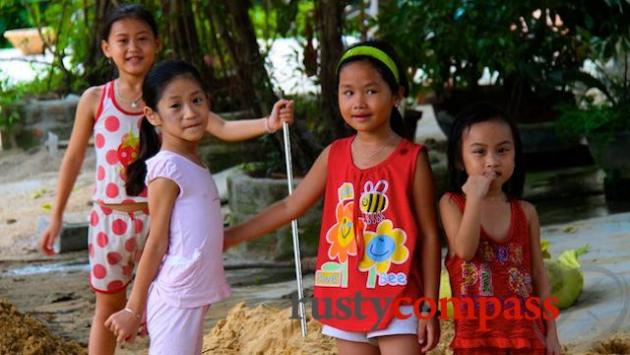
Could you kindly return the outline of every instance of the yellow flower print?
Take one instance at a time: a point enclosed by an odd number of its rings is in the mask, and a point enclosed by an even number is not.
[[[404,230],[397,228],[393,228],[392,221],[387,219],[378,224],[376,232],[364,231],[365,253],[359,265],[360,271],[366,271],[375,266],[376,270],[379,274],[386,273],[389,269],[392,262],[396,264],[402,264],[408,259],[409,253],[408,248],[404,245],[406,240],[406,234]]]
[[[355,237],[353,219],[353,209],[354,203],[350,202],[344,205],[342,201],[337,205],[336,214],[337,223],[332,226],[328,231],[326,235],[326,240],[330,243],[330,247],[328,251],[328,257],[332,260],[338,258],[340,263],[344,262],[348,259],[348,255],[357,255],[356,243],[354,241]]]

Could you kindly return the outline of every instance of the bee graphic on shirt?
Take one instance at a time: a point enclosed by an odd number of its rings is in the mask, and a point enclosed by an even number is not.
[[[378,224],[385,218],[383,212],[387,209],[389,202],[387,195],[385,194],[388,188],[388,183],[384,180],[379,180],[375,185],[371,180],[365,183],[360,199],[360,209],[363,214],[367,224]]]

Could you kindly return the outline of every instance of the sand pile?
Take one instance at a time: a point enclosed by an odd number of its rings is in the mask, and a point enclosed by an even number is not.
[[[65,355],[66,354],[87,354],[87,350],[77,343],[72,341],[66,341],[52,335],[50,331],[41,323],[28,315],[24,315],[18,312],[13,305],[5,300],[0,300],[0,344],[0,354],[48,355],[53,354]]]
[[[302,339],[299,321],[290,319],[292,309],[288,308],[282,310],[262,305],[250,308],[243,303],[239,303],[230,310],[225,320],[220,320],[204,339],[204,354],[293,354],[297,355],[306,354],[321,355],[336,354],[336,347],[333,339],[322,335],[320,323],[310,318],[310,312],[307,311],[309,317],[308,328],[308,338]],[[442,341],[436,350],[432,351],[430,355],[440,355],[447,354],[446,349],[453,333],[451,322],[442,322]]]

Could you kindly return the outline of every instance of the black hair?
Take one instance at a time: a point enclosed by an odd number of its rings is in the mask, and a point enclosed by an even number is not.
[[[357,43],[347,48],[345,52],[358,46],[368,46],[376,48],[387,54],[394,62],[398,70],[399,76],[399,80],[397,81],[392,71],[382,62],[369,56],[359,55],[350,57],[342,61],[338,64],[337,75],[337,82],[339,82],[340,73],[343,67],[348,64],[353,62],[362,61],[370,63],[381,76],[388,85],[393,95],[398,93],[401,87],[403,90],[403,97],[407,95],[409,90],[409,86],[404,65],[394,49],[391,45],[385,42],[376,40],[371,40]],[[399,135],[405,138],[412,139],[413,132],[409,132],[405,127],[403,118],[397,107],[392,107],[390,119],[391,129]]]
[[[107,16],[101,28],[101,39],[106,42],[110,34],[112,25],[119,20],[128,19],[134,19],[139,20],[145,23],[149,26],[155,37],[158,37],[158,29],[156,21],[151,12],[150,12],[143,6],[139,4],[124,4],[126,5],[121,5],[113,9]]]
[[[475,124],[488,121],[496,121],[506,123],[511,129],[514,144],[515,156],[515,164],[513,173],[509,180],[504,183],[502,187],[503,192],[511,199],[517,198],[521,198],[525,180],[525,172],[521,141],[517,126],[501,109],[489,103],[481,102],[467,107],[458,114],[454,122],[449,135],[447,153],[449,182],[448,191],[454,193],[463,194],[462,187],[468,178],[468,175],[465,170],[462,159],[462,137],[465,131],[469,129]]]
[[[167,60],[158,64],[150,70],[143,82],[142,91],[142,97],[146,106],[157,112],[157,107],[163,93],[166,88],[173,80],[184,76],[197,82],[204,92],[207,92],[200,75],[198,71],[193,65],[181,60]],[[138,157],[127,167],[126,172],[127,179],[126,184],[126,190],[127,194],[132,196],[140,194],[145,189],[145,180],[147,171],[145,161],[159,152],[161,145],[161,140],[153,125],[149,122],[147,118],[143,116],[140,128],[140,144]]]

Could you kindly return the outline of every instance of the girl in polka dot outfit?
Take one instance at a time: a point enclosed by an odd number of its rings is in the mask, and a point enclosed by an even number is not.
[[[146,117],[142,122],[140,155],[128,169],[127,192],[131,195],[140,194],[147,183],[151,221],[150,232],[138,266],[138,271],[130,297],[125,308],[111,316],[105,323],[117,337],[118,341],[132,340],[138,329],[142,314],[146,311],[147,328],[150,338],[150,354],[201,354],[204,317],[210,305],[229,296],[230,290],[224,275],[222,254],[223,246],[223,224],[220,212],[220,200],[214,180],[198,156],[198,143],[203,138],[209,118],[209,103],[197,70],[188,63],[181,61],[165,61],[150,71],[143,84],[144,112]],[[277,113],[283,121],[292,122],[292,109],[288,103]],[[161,132],[161,142],[156,131],[158,127]]]
[[[525,177],[522,162],[521,145],[516,127],[499,109],[487,104],[478,104],[464,111],[455,122],[450,134],[448,152],[449,192],[440,199],[440,211],[449,246],[449,252],[445,263],[449,273],[453,296],[460,300],[471,300],[475,311],[495,300],[500,307],[497,315],[496,306],[483,310],[486,314],[497,316],[482,325],[476,314],[455,319],[455,336],[451,345],[456,355],[487,354],[560,354],[560,347],[553,315],[540,308],[549,301],[550,287],[544,270],[540,242],[540,229],[537,212],[533,205],[520,199]],[[465,315],[470,313],[470,307],[458,310]],[[538,299],[538,307],[533,302],[533,297]]]
[[[117,79],[100,86],[91,87],[84,92],[77,108],[76,117],[68,148],[61,166],[51,223],[41,237],[40,248],[44,254],[52,255],[54,242],[60,231],[64,209],[83,161],[89,138],[93,135],[97,161],[95,190],[93,196],[94,206],[89,216],[89,233],[90,285],[96,293],[96,307],[90,335],[89,350],[91,354],[110,354],[114,352],[115,338],[111,332],[104,327],[105,320],[113,313],[123,308],[126,298],[126,288],[131,280],[135,264],[139,259],[148,229],[147,199],[146,190],[134,197],[125,193],[126,169],[137,157],[139,145],[139,129],[143,114],[142,109],[141,86],[144,78],[152,66],[160,46],[156,23],[152,15],[140,5],[124,5],[111,12],[103,25],[101,48],[110,63],[114,64],[119,75]],[[277,113],[280,106],[293,104],[280,100],[268,118],[226,122],[211,111],[205,129],[220,139],[231,141],[247,139],[279,129],[282,125]]]

